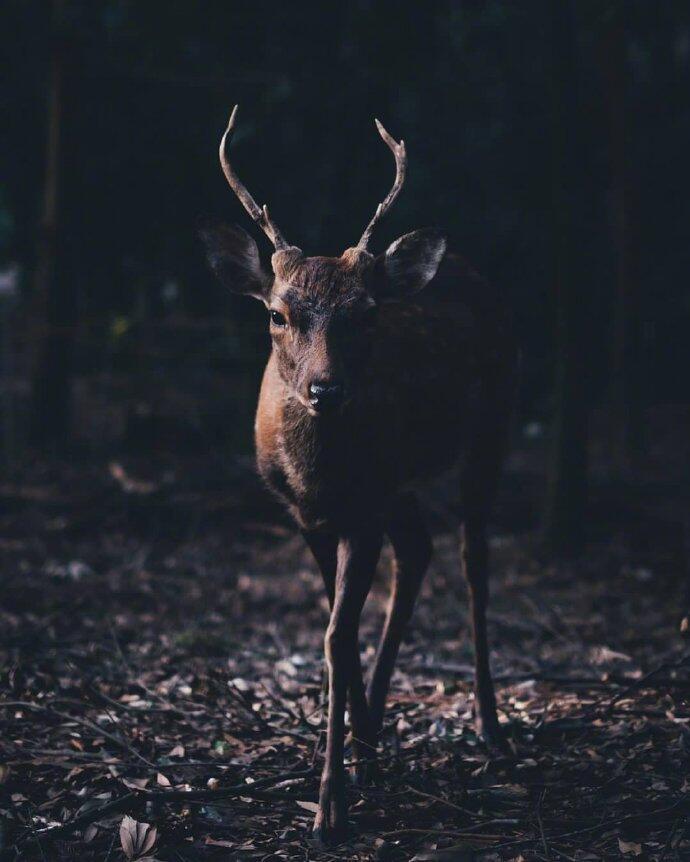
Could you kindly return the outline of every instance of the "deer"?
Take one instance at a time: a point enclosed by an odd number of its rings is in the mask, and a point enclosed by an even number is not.
[[[474,652],[474,706],[477,731],[490,746],[505,746],[497,715],[487,636],[488,568],[487,528],[506,451],[516,378],[517,349],[506,301],[461,258],[447,252],[446,234],[432,227],[404,234],[379,255],[368,250],[374,232],[403,189],[408,164],[405,143],[394,139],[377,119],[376,128],[395,159],[395,180],[356,244],[337,257],[308,255],[286,241],[266,207],[259,207],[238,176],[228,154],[239,108],[235,106],[219,146],[220,163],[227,182],[254,222],[274,245],[269,269],[264,268],[256,242],[242,227],[223,224],[201,229],[211,270],[225,287],[263,302],[268,312],[271,348],[260,389],[255,425],[256,456],[259,476],[289,511],[320,569],[331,610],[324,641],[328,699],[326,743],[313,836],[325,844],[339,844],[348,834],[345,758],[345,712],[349,702],[352,756],[357,768],[375,763],[377,744],[383,726],[386,700],[399,649],[432,555],[432,543],[418,496],[424,482],[447,470],[459,477],[463,511],[458,523],[461,566],[468,588]],[[359,624],[385,538],[389,541],[393,560],[390,599],[371,674],[365,686],[359,647]]]

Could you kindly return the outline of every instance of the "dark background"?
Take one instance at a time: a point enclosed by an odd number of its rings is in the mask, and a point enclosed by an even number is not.
[[[690,650],[690,515],[690,243],[690,3],[670,0],[547,0],[283,2],[216,0],[5,0],[0,6],[0,418],[0,860],[119,860],[123,817],[133,817],[149,839],[147,856],[169,862],[241,859],[403,862],[409,859],[638,859],[673,862],[690,859]],[[323,642],[329,603],[306,544],[255,477],[251,430],[259,380],[269,348],[265,308],[224,291],[207,269],[197,231],[200,220],[239,222],[271,251],[226,184],[217,159],[220,138],[234,103],[241,105],[232,155],[239,174],[259,203],[267,202],[285,237],[310,253],[339,253],[355,242],[393,181],[393,160],[374,128],[374,115],[408,145],[408,184],[373,240],[376,253],[402,233],[432,224],[449,230],[452,246],[502,291],[515,316],[524,360],[511,451],[491,526],[490,647],[499,711],[513,755],[500,758],[481,744],[473,729],[473,649],[459,556],[457,484],[451,474],[420,493],[435,552],[396,665],[381,745],[381,777],[368,788],[349,786],[351,842],[322,854],[310,836],[324,739]],[[359,628],[363,667],[370,668],[388,600],[386,549]]]
[[[18,270],[18,294],[2,298],[4,462],[15,471],[37,454],[108,457],[114,452],[171,453],[212,447],[231,456],[249,454],[255,390],[268,346],[261,306],[225,295],[207,271],[196,230],[200,218],[235,221],[253,228],[219,171],[216,146],[233,103],[242,105],[233,153],[241,176],[259,202],[267,201],[284,233],[308,253],[339,253],[355,241],[391,182],[392,163],[373,126],[374,115],[408,145],[410,168],[406,189],[377,238],[377,251],[401,233],[429,224],[448,228],[452,246],[503,290],[516,315],[524,356],[518,432],[539,472],[550,462],[551,485],[581,517],[587,451],[604,474],[627,478],[647,475],[659,450],[673,479],[687,479],[686,430],[689,304],[687,227],[690,214],[687,161],[690,121],[690,12],[682,2],[437,2],[430,4],[354,0],[346,3],[210,2],[12,2],[0,12],[5,54],[0,101],[9,132],[3,137],[0,185],[0,261]]]

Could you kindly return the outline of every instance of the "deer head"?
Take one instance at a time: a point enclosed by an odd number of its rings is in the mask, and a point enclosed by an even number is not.
[[[396,142],[376,119],[377,130],[395,157],[396,171],[394,184],[385,199],[380,203],[356,246],[346,249],[340,257],[307,256],[286,241],[272,219],[267,206],[259,207],[233,170],[227,154],[237,115],[235,106],[220,145],[220,163],[229,184],[255,223],[263,230],[274,246],[270,273],[263,268],[256,242],[239,226],[221,226],[201,231],[211,267],[221,282],[234,291],[260,299],[269,311],[270,331],[281,377],[289,390],[313,416],[336,412],[357,396],[358,382],[366,368],[372,342],[377,337],[379,309],[382,303],[404,301],[423,289],[436,273],[446,248],[445,235],[434,229],[418,230],[398,238],[382,255],[375,256],[367,249],[374,229],[389,210],[403,188],[407,163],[404,141]]]

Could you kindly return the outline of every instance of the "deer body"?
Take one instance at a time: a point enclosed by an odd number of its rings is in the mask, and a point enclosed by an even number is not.
[[[415,303],[393,303],[382,306],[372,338],[372,350],[358,386],[356,397],[335,416],[313,416],[295,396],[280,375],[277,356],[272,353],[263,377],[256,419],[256,442],[258,469],[269,487],[286,503],[301,529],[342,529],[375,519],[383,520],[394,496],[456,464],[466,452],[483,393],[491,386],[496,372],[480,349],[492,324],[499,328],[503,320],[484,322],[471,307],[471,291],[463,292],[463,281],[473,286],[481,280],[459,261],[449,261]],[[442,288],[452,286],[456,295],[449,301]]]
[[[399,646],[431,555],[431,544],[414,493],[415,484],[460,461],[463,503],[462,566],[469,588],[475,652],[476,721],[489,742],[501,744],[487,645],[488,555],[486,527],[504,453],[515,378],[516,353],[508,315],[499,296],[459,258],[445,258],[446,238],[436,230],[415,231],[400,238],[376,258],[366,248],[374,227],[395,200],[405,178],[405,144],[395,142],[377,121],[380,134],[396,158],[396,181],[357,244],[338,258],[308,257],[284,240],[265,207],[259,209],[227,160],[226,145],[234,126],[236,109],[221,143],[221,164],[230,185],[275,246],[269,275],[262,268],[256,243],[240,228],[221,227],[203,232],[213,270],[228,287],[264,301],[269,313],[272,350],[263,378],[256,419],[257,462],[262,478],[291,511],[321,570],[331,610],[325,641],[329,694],[327,741],[314,834],[330,844],[343,839],[347,829],[344,765],[344,712],[349,695],[354,756],[360,766],[374,758],[389,686]],[[394,560],[391,600],[373,668],[365,688],[358,645],[359,617],[372,581],[384,536],[391,542]]]

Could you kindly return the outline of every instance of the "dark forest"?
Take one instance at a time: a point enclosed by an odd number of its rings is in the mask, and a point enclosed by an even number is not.
[[[0,164],[0,860],[438,860],[680,860],[690,858],[690,384],[690,169],[690,6],[675,0],[481,0],[305,2],[189,0],[6,0],[0,11],[3,40]],[[267,270],[273,250],[223,178],[217,148],[234,104],[240,106],[231,152],[242,180],[305,255],[339,255],[356,241],[393,181],[393,162],[373,119],[407,145],[406,185],[370,243],[375,256],[416,228],[443,229],[449,249],[482,275],[512,318],[520,350],[519,380],[508,454],[490,520],[489,646],[503,746],[493,747],[474,725],[472,609],[460,570],[458,519],[466,519],[456,471],[433,478],[419,494],[435,553],[393,672],[375,768],[360,781],[356,739],[345,738],[348,826],[344,841],[325,841],[312,829],[326,747],[329,700],[323,653],[329,606],[317,567],[294,523],[258,478],[253,445],[257,395],[271,344],[266,308],[215,280],[200,236],[212,225],[237,223],[255,239]],[[394,551],[386,544],[360,629],[361,663],[371,668],[385,612]]]

